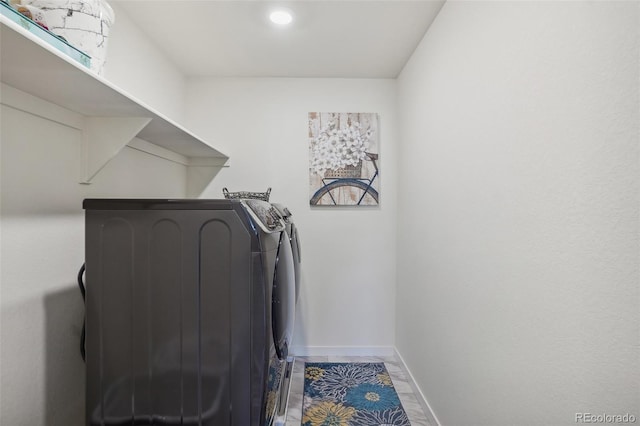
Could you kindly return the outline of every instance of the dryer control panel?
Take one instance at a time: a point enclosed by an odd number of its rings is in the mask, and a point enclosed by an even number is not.
[[[260,200],[248,199],[241,202],[251,216],[258,224],[264,232],[270,233],[283,231],[285,229],[284,220],[282,216],[277,209],[273,207],[270,203]]]

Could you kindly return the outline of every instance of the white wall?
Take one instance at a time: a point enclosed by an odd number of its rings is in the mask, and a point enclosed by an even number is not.
[[[82,201],[85,197],[183,197],[187,185],[185,167],[126,148],[97,175],[92,185],[79,185],[80,131],[72,127],[74,113],[48,106],[63,116],[71,117],[68,123],[62,124],[19,111],[5,104],[5,91],[1,108],[0,150],[1,154],[0,242],[0,342],[1,374],[0,387],[1,405],[0,424],[15,426],[72,426],[84,424],[84,367],[79,352],[79,338],[83,317],[82,298],[74,280],[84,256],[84,221]],[[105,77],[151,107],[177,121],[182,121],[184,80],[175,66],[167,61],[154,45],[132,25],[128,17],[116,7],[116,24],[112,29]]]
[[[131,20],[127,14],[115,0],[108,3],[113,7],[116,18],[108,40],[108,56],[105,65],[105,78],[112,82],[143,103],[164,115],[179,123],[183,123],[185,78],[175,64],[170,61],[161,51],[156,44],[143,33]]]
[[[190,80],[187,85],[186,120],[189,127],[206,139],[216,140],[221,150],[230,156],[230,168],[222,170],[202,196],[206,198],[221,198],[223,189],[264,191],[268,186],[273,188],[271,199],[290,207],[301,235],[303,261],[301,303],[302,316],[298,318],[294,341],[296,353],[369,353],[388,352],[394,343],[396,182],[396,147],[395,80],[321,79],[213,79],[201,78]],[[323,208],[311,209],[309,205],[308,148],[308,112],[371,112],[380,114],[381,207],[341,209]]]
[[[443,426],[551,425],[576,424],[576,413],[633,414],[640,419],[639,311],[639,149],[639,4],[635,2],[447,2],[398,80],[399,113],[402,143],[399,168],[397,346]]]

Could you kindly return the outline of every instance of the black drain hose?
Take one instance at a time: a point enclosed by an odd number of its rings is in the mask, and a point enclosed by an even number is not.
[[[83,277],[86,267],[84,262],[78,273],[77,280],[82,296],[84,302],[86,300],[85,296],[86,292]],[[86,362],[85,341],[85,336],[86,332],[85,328],[86,326],[86,322],[83,318],[83,325],[80,338],[80,351],[82,359]]]

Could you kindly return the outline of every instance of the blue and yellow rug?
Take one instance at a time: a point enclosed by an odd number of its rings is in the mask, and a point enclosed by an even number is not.
[[[410,422],[402,406],[389,375],[383,363],[305,363],[304,396],[302,419],[302,426],[374,426],[379,425],[410,426]]]

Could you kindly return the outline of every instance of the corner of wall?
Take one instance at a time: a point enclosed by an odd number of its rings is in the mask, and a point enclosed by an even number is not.
[[[182,123],[184,119],[186,77],[176,64],[172,62],[155,42],[147,37],[133,22],[122,5],[113,1],[113,7],[115,14],[115,21],[110,31],[107,52],[107,60],[105,64],[105,77],[116,85],[159,112],[177,122]]]

